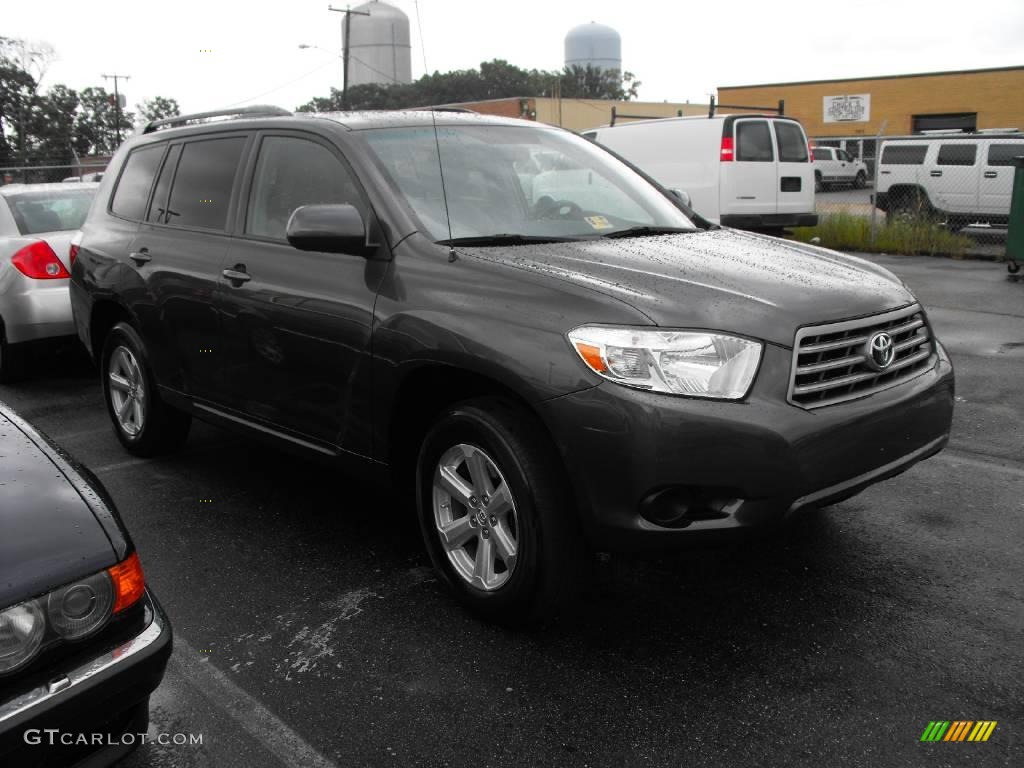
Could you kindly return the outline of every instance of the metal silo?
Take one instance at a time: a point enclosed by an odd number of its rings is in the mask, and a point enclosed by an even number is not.
[[[378,0],[372,0],[357,7],[352,10],[370,14],[368,16],[352,14],[350,22],[349,39],[349,74],[348,81],[350,86],[371,83],[389,84],[396,83],[407,84],[411,82],[411,51],[409,18],[401,10]]]
[[[621,36],[613,28],[594,22],[572,28],[565,37],[565,67],[577,66],[584,68],[591,66],[601,69],[622,69],[621,47]]]

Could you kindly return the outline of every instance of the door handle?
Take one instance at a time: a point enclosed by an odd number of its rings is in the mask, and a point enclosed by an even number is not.
[[[223,269],[222,276],[233,283],[240,284],[251,280],[251,276],[246,273],[245,270],[244,265],[236,265],[236,268]]]
[[[147,248],[141,248],[140,250],[129,254],[129,258],[135,262],[139,266],[151,261],[152,257],[149,253]]]
[[[942,171],[934,170],[930,172],[930,176],[935,177],[940,177],[944,174],[943,173]]]
[[[984,178],[997,178],[998,174],[997,172],[993,171],[988,171],[984,173]]]
[[[880,175],[890,175],[891,173],[891,171],[886,170],[882,170],[881,172],[880,170]]]

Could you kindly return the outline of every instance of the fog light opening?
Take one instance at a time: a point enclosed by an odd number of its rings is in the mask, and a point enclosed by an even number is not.
[[[652,492],[640,503],[640,513],[642,518],[656,526],[668,528],[681,528],[697,521],[726,519],[735,509],[737,498],[724,498],[723,494],[712,489],[674,486]]]

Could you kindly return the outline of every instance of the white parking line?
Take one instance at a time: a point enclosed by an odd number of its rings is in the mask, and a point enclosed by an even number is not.
[[[173,652],[170,663],[176,670],[196,691],[229,716],[243,729],[258,741],[288,768],[336,768],[335,764],[321,754],[281,720],[238,686],[224,673],[197,652],[180,634],[175,634]]]

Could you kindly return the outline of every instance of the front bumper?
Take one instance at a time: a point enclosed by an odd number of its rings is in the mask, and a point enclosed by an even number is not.
[[[8,264],[0,269],[0,312],[5,342],[12,344],[73,335],[75,332],[68,290],[69,279],[45,280],[34,280],[23,275]]]
[[[814,213],[785,213],[783,214],[725,214],[720,217],[720,225],[740,229],[774,229],[788,227],[808,227],[818,225],[819,216]]]
[[[760,527],[781,521],[788,513],[803,507],[821,506],[853,495],[867,486],[901,472],[942,449],[948,440],[954,400],[954,378],[950,360],[939,344],[935,366],[900,385],[864,398],[814,410],[805,410],[785,402],[792,351],[768,344],[754,390],[744,402],[735,403],[678,397],[640,391],[609,383],[546,402],[541,410],[555,437],[574,488],[586,532],[594,545],[607,551],[669,546],[694,541],[703,532]],[[640,513],[653,494],[684,489],[706,513],[661,526]]]
[[[146,615],[153,617],[137,635],[112,647],[100,648],[96,655],[72,668],[62,670],[48,684],[0,696],[0,765],[26,766],[67,764],[95,766],[110,764],[132,749],[119,740],[120,734],[145,732],[148,721],[148,696],[161,682],[172,647],[172,629],[156,599],[146,590]],[[83,758],[80,750],[48,745],[46,729],[55,729],[71,736],[104,734],[100,744]],[[28,741],[37,737],[41,737],[41,744]]]

